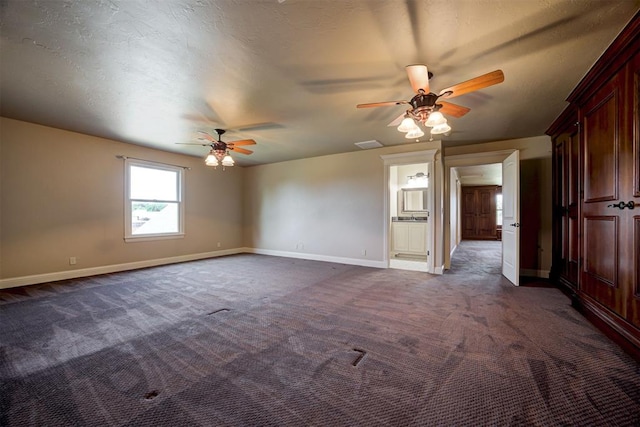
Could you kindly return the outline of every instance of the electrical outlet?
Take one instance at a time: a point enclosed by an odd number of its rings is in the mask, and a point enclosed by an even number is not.
[[[221,246],[221,242],[217,242],[217,247],[220,248]]]
[[[361,256],[366,256],[367,254],[367,250],[365,249],[363,249],[361,253],[363,255]]]
[[[69,265],[76,265],[77,261],[76,257],[70,257],[69,260]]]

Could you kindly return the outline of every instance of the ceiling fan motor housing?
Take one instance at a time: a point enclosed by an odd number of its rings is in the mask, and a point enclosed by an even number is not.
[[[410,103],[413,108],[411,111],[411,115],[417,120],[423,123],[426,121],[431,113],[438,110],[441,106],[441,104],[436,104],[436,102],[440,96],[433,93],[426,93],[422,92],[418,94],[411,99]]]

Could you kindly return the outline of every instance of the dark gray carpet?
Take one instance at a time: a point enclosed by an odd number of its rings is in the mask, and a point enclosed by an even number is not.
[[[429,425],[640,425],[640,366],[571,308],[568,299],[555,288],[515,288],[500,276],[493,247],[464,242],[453,259],[452,271],[442,276],[255,255],[241,255],[0,291],[0,426],[136,426]]]

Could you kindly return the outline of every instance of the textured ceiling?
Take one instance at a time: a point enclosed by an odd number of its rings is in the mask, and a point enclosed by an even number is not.
[[[454,132],[442,138],[447,146],[541,135],[565,106],[564,99],[639,8],[638,0],[617,1],[595,0],[506,0],[448,1],[336,0],[108,1],[0,0],[1,17],[0,111],[3,116],[136,144],[201,156],[207,149],[175,143],[194,141],[196,130],[230,129],[224,140],[254,138],[257,142],[252,156],[235,155],[241,165],[251,165],[356,150],[355,142],[377,139],[385,145],[410,144],[397,130],[385,126],[405,110],[400,106],[356,110],[356,103],[411,99],[412,92],[403,66],[423,62],[434,74],[430,87],[437,90],[497,69],[504,70],[505,82],[455,99],[455,103],[472,108],[464,118],[449,118]]]
[[[502,185],[502,163],[492,164],[458,167],[453,168],[457,171],[459,180],[462,186],[469,185]]]

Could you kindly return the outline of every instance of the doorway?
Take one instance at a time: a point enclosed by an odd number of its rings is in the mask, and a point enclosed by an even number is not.
[[[445,193],[445,219],[445,268],[451,268],[451,256],[466,236],[469,240],[492,239],[501,241],[502,270],[504,275],[515,285],[519,283],[519,150],[506,150],[504,151],[445,157],[445,172],[447,178]],[[483,212],[479,214],[475,209],[465,212],[462,208],[474,201],[488,206],[494,204],[495,210],[488,209],[490,214]]]
[[[437,208],[435,200],[436,190],[441,179],[436,178],[442,171],[436,167],[435,160],[437,149],[424,151],[381,156],[385,163],[385,229],[385,252],[389,267],[393,268],[434,273],[434,247],[436,239],[435,228],[436,217],[433,213]]]

